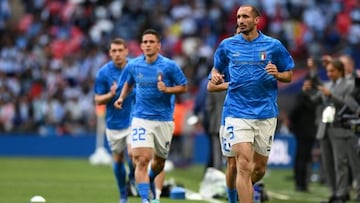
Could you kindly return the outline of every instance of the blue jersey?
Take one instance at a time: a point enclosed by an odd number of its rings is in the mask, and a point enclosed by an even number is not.
[[[225,117],[230,117],[250,119],[264,119],[278,116],[277,95],[278,90],[276,78],[266,72],[265,68],[269,61],[277,66],[279,72],[288,71],[294,68],[295,64],[291,56],[279,40],[267,36],[259,32],[259,36],[252,41],[248,41],[243,38],[241,34],[223,40],[216,50],[214,58],[214,65],[217,70],[222,73],[228,68],[230,78],[229,89],[223,106],[227,108]]]
[[[136,100],[133,115],[134,117],[151,120],[162,121],[172,121],[175,102],[175,98],[174,94],[170,94],[159,91],[157,87],[158,77],[160,76],[167,87],[187,84],[187,80],[180,68],[174,61],[160,55],[158,57],[155,61],[149,64],[145,60],[145,56],[141,55],[128,63],[127,67],[129,72],[127,81],[130,86],[135,84],[136,90]]]
[[[122,88],[125,82],[127,77],[127,73],[125,68],[121,69],[117,68],[114,63],[111,61],[101,67],[97,73],[95,80],[94,90],[96,94],[101,95],[105,94],[109,92],[113,82],[117,82],[118,87],[116,96],[113,97],[111,101],[106,104],[106,125],[108,129],[124,129],[129,127],[131,122],[131,113],[133,106],[135,97],[133,92],[123,101],[122,109],[118,109],[114,107],[114,103],[120,94]]]

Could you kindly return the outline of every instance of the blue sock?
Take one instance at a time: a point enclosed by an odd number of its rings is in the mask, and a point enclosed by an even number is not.
[[[150,168],[148,175],[149,173],[149,177],[150,181],[152,181],[153,182],[155,178],[159,173],[157,173],[151,169]]]
[[[135,183],[135,174],[134,176],[135,172],[135,169],[133,163],[134,162],[130,159],[127,160],[128,164],[129,170],[128,178],[129,176],[129,181]]]
[[[126,171],[124,163],[121,162],[119,163],[114,162],[113,165],[113,169],[115,176],[119,191],[120,191],[121,197],[122,199],[127,198],[126,178]]]
[[[144,201],[145,200],[149,200],[148,192],[150,188],[149,183],[148,183],[142,182],[144,183],[138,183],[138,185],[137,186],[140,198]]]
[[[262,188],[258,185],[255,184],[253,187],[254,191],[253,192],[253,201],[256,202],[261,202],[261,190]]]
[[[236,203],[237,201],[237,190],[235,189],[231,189],[227,188],[228,199],[228,203]]]
[[[155,178],[159,173],[157,173],[151,169],[149,171],[150,189],[153,195],[154,200],[156,197],[156,187],[154,182]]]
[[[150,189],[152,193],[153,196],[151,197],[154,199],[156,199],[156,189],[154,181],[153,181],[149,183]]]

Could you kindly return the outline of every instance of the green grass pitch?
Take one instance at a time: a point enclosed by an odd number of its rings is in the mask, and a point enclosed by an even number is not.
[[[28,203],[31,197],[35,195],[40,195],[45,198],[47,203],[114,203],[118,202],[118,194],[111,166],[91,166],[87,159],[46,158],[30,158],[8,157],[0,157],[0,203]],[[290,169],[273,169],[268,171],[264,180],[266,187],[271,199],[268,203],[302,203],[319,202],[329,196],[329,191],[326,187],[313,183],[310,186],[310,192],[306,193],[295,192],[293,181],[287,177],[291,177],[292,173]],[[173,178],[187,188],[193,191],[198,191],[200,182],[204,171],[204,167],[199,165],[186,168],[176,169],[166,174],[166,179]],[[206,201],[184,200],[174,200],[167,198],[162,198],[161,203],[177,203],[181,202],[196,203],[201,203]],[[130,197],[130,202],[140,202],[139,198]],[[226,200],[221,201],[226,203]]]

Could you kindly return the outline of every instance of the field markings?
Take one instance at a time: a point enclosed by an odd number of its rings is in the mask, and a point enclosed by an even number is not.
[[[280,193],[267,190],[267,192],[271,198],[282,200],[293,200],[307,202],[319,202],[325,199],[322,198],[308,197],[307,197],[303,195],[300,196],[299,194],[282,194]]]
[[[270,196],[270,197],[282,200],[287,200],[291,199],[290,196],[282,194],[276,193],[271,191],[267,191],[267,192]]]
[[[282,200],[293,200],[305,202],[319,202],[323,200],[323,198],[317,197],[319,198],[311,197],[306,197],[302,195],[296,194],[288,194],[288,192],[286,192],[287,194],[271,191],[267,190],[268,195],[269,193],[270,198]],[[223,201],[218,199],[211,198],[202,196],[200,193],[192,191],[193,190],[186,189],[186,199],[191,200],[201,200],[206,201],[210,203],[224,203],[224,199]]]

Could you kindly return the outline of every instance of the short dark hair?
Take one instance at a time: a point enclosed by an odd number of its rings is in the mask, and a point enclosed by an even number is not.
[[[111,40],[109,44],[108,48],[110,51],[111,45],[111,44],[124,45],[125,48],[127,48],[127,45],[125,40],[121,38],[115,38]]]
[[[251,6],[254,13],[256,17],[257,17],[261,16],[261,13],[259,9],[254,6]]]
[[[342,77],[346,76],[345,75],[345,71],[344,64],[337,58],[332,60],[331,59],[330,63],[332,66],[340,72]]]
[[[255,17],[257,17],[261,16],[261,13],[258,8],[252,5],[243,5],[240,7],[250,7]]]
[[[154,29],[147,29],[143,32],[142,36],[147,35],[145,34],[150,34],[155,35],[159,42],[161,41],[161,36],[159,32]]]

